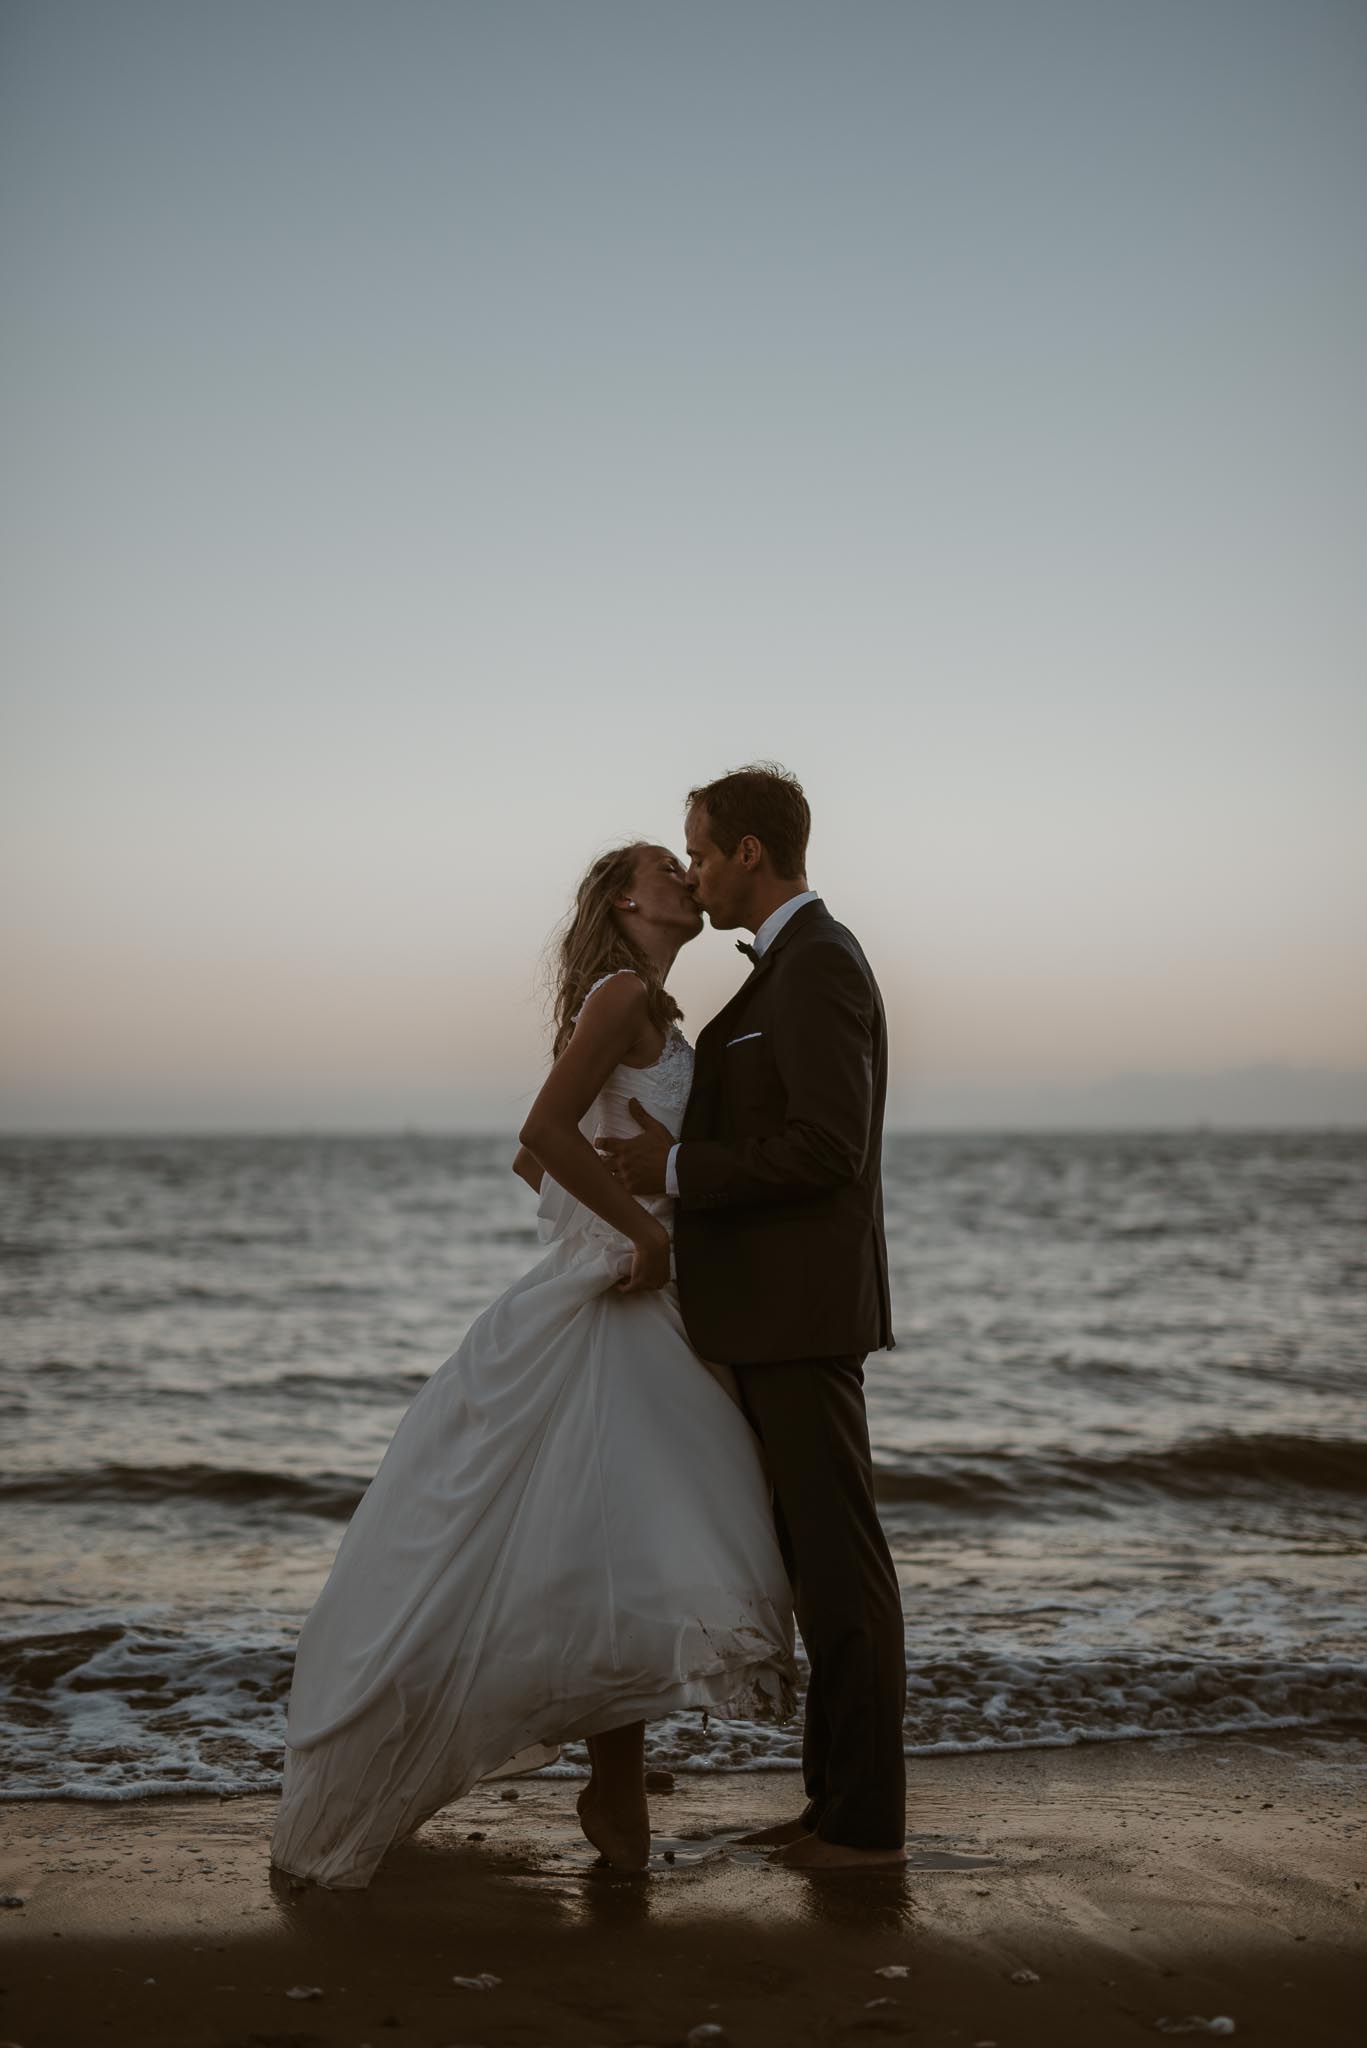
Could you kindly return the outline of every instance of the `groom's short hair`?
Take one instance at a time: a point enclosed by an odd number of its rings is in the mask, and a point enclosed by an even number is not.
[[[765,848],[779,877],[788,881],[803,876],[811,821],[808,804],[798,779],[774,763],[751,764],[688,792],[687,807],[699,806],[707,812],[711,838],[724,855],[732,855],[743,836],[754,835]]]

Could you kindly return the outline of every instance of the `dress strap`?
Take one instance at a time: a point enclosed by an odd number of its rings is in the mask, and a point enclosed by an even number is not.
[[[576,1023],[588,1001],[595,992],[608,981],[621,974],[631,974],[636,975],[637,971],[631,968],[619,968],[597,978],[586,992],[575,1012],[572,1021]]]

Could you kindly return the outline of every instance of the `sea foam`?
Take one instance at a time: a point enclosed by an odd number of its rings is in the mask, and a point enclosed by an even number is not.
[[[209,1635],[156,1623],[91,1623],[83,1627],[45,1627],[11,1639],[0,1652],[0,1717],[8,1766],[0,1797],[11,1800],[57,1797],[105,1801],[171,1794],[227,1796],[278,1790],[292,1649],[288,1633],[242,1632]],[[1173,1736],[1203,1736],[1367,1725],[1367,1664],[1169,1657],[1031,1658],[985,1653],[910,1666],[903,1746],[910,1757]],[[794,1769],[800,1766],[801,1716],[782,1727],[685,1712],[649,1724],[646,1755],[652,1764],[693,1773]],[[549,1775],[583,1775],[582,1751],[570,1747]]]

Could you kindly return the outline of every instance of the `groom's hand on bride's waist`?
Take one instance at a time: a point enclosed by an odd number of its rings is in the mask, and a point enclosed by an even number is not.
[[[637,1195],[660,1195],[666,1191],[666,1163],[675,1139],[666,1126],[653,1117],[633,1097],[629,1106],[633,1117],[642,1127],[642,1136],[631,1138],[599,1137],[597,1146],[614,1176],[630,1193]]]

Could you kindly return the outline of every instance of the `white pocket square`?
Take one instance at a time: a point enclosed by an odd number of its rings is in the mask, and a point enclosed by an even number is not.
[[[741,1035],[736,1038],[726,1042],[725,1050],[734,1045],[761,1037],[762,1031],[756,1031]]]

